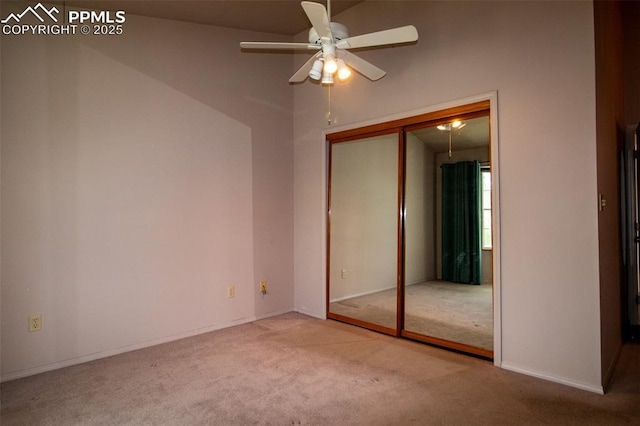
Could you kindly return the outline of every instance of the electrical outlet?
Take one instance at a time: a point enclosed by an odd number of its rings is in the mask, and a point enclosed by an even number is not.
[[[29,332],[41,331],[42,329],[42,316],[39,314],[34,314],[29,316]]]
[[[231,285],[227,287],[227,297],[230,298],[234,298],[235,294],[235,286]]]
[[[342,269],[341,272],[341,277],[342,279],[346,279],[347,275],[347,271],[346,269]]]
[[[267,292],[267,281],[261,281],[260,284],[260,291],[262,294],[266,294]]]

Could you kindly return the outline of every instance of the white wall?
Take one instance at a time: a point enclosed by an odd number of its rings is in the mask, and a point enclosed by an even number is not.
[[[406,183],[406,201],[405,224],[406,228],[405,243],[405,284],[409,285],[431,280],[436,278],[435,253],[436,248],[435,241],[435,185],[434,152],[412,133],[408,131],[407,136]]]
[[[397,287],[397,212],[398,154],[397,133],[393,134],[334,144],[331,155],[331,200],[330,301],[335,301]],[[435,279],[434,192],[435,185],[434,152],[412,133],[407,133],[406,227],[407,231],[405,247],[406,257],[405,281],[408,285]]]
[[[367,294],[395,287],[397,280],[397,249],[398,245],[397,232],[397,213],[398,139],[396,134],[392,134],[335,144],[332,148],[331,179],[332,183],[331,202],[331,301]]]
[[[123,36],[2,36],[1,207],[2,231],[2,379],[4,380],[292,310],[293,306],[292,157],[292,92],[285,78],[291,69],[290,55],[242,53],[237,42],[275,36],[177,22],[128,16]],[[43,332],[27,333],[27,316],[35,312],[43,315]],[[257,282],[269,280],[269,295],[259,295]],[[235,299],[226,298],[227,285],[235,285]],[[2,14],[8,14],[12,5],[3,5]]]
[[[334,18],[347,26],[354,35],[414,23],[421,37],[416,45],[361,52],[361,56],[386,70],[388,75],[376,83],[356,75],[347,85],[338,85],[331,91],[332,113],[337,126],[376,121],[383,117],[429,107],[497,90],[499,102],[498,132],[500,147],[501,280],[502,346],[500,350],[503,367],[601,392],[597,222],[593,5],[589,2],[395,2],[363,2]],[[294,88],[294,132],[295,308],[320,317],[324,316],[324,269],[325,147],[322,134],[329,130],[326,121],[326,90],[308,82]]]

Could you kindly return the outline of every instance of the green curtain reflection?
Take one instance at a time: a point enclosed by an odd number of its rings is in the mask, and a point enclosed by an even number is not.
[[[452,164],[442,164],[442,279],[453,282],[471,284],[480,284],[482,275],[482,241],[481,234],[482,228],[481,187],[481,170],[479,161],[465,161]]]

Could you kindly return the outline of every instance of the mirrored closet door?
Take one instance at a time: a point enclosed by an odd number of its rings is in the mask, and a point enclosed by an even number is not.
[[[489,358],[493,357],[493,324],[491,175],[489,105],[487,101],[385,124],[328,135],[327,298],[327,317],[400,337],[404,337]]]
[[[397,314],[398,205],[399,139],[397,132],[382,135],[332,143],[330,149],[329,248],[329,292],[328,313],[337,319],[349,319],[357,324],[366,325],[377,330],[392,334],[396,334]]]
[[[491,220],[491,176],[489,142],[489,116],[422,124],[410,127],[406,130],[405,203],[405,220],[404,224],[405,246],[404,325],[402,335],[490,357],[493,349],[493,312]]]

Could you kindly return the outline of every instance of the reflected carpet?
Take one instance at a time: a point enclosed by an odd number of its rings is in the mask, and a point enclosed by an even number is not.
[[[407,286],[405,296],[405,330],[486,349],[493,350],[493,317],[492,284],[473,285],[453,283],[446,281],[430,281]],[[392,328],[396,327],[396,288],[331,303],[330,312]]]

